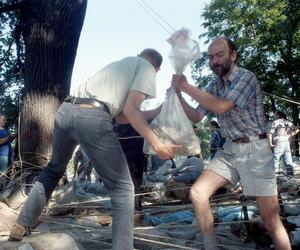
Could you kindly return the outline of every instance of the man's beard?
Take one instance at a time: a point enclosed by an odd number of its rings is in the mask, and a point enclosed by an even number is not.
[[[230,71],[231,67],[231,62],[229,58],[225,60],[224,63],[216,65],[210,66],[211,70],[217,75],[220,77],[222,77],[228,73]]]

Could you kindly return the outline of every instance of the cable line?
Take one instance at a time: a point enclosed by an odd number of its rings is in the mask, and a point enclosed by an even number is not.
[[[136,1],[140,6],[142,8],[160,25],[167,33],[171,35],[173,33],[176,31],[174,27],[169,24],[165,19],[148,4],[143,0],[136,0]]]
[[[280,99],[281,99],[288,102],[296,104],[300,106],[300,103],[292,100],[290,99],[285,98],[270,94],[266,92],[262,91],[261,91],[263,94],[274,97]]]

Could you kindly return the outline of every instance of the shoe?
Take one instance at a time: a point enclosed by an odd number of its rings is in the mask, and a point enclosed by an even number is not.
[[[25,227],[16,223],[13,227],[11,231],[10,230],[10,234],[8,240],[11,241],[19,241],[23,240],[23,237],[28,234],[30,233],[30,229],[29,227]]]

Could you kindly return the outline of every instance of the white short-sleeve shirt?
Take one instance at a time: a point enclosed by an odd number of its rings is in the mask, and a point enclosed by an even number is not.
[[[273,121],[270,131],[268,132],[272,134],[273,134],[273,140],[276,141],[280,141],[287,142],[289,141],[289,137],[292,132],[294,127],[292,123],[287,120],[283,119],[277,119]]]
[[[156,72],[154,67],[148,61],[141,57],[127,57],[119,61],[111,63],[100,70],[95,74],[80,85],[74,96],[86,98],[94,98],[106,104],[112,116],[115,116],[123,110],[126,99],[130,90],[136,90],[146,94],[146,98],[154,98],[156,95]]]

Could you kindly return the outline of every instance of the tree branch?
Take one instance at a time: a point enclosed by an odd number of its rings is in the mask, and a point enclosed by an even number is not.
[[[6,12],[13,11],[17,10],[21,8],[24,2],[25,1],[21,1],[16,3],[10,4],[1,4],[0,2],[0,14]]]

